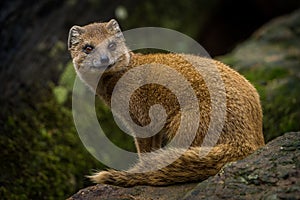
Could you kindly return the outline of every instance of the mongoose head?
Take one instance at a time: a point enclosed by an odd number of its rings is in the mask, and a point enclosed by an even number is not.
[[[128,65],[130,58],[130,54],[128,49],[126,46],[124,37],[118,24],[116,20],[113,19],[106,23],[95,23],[87,25],[82,27],[78,26],[74,26],[70,29],[69,33],[68,44],[68,49],[70,50],[76,72],[80,74],[81,73],[93,73],[97,74],[99,71],[110,70],[114,71],[121,67],[125,67]]]

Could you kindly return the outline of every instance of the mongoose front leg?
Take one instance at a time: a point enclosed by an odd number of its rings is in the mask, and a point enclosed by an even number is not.
[[[157,134],[151,137],[147,138],[135,138],[135,140],[137,151],[139,155],[139,157],[141,153],[145,153],[153,151],[158,149],[161,148],[162,144],[162,133],[157,133]]]
[[[162,132],[158,133],[152,137],[151,138],[152,142],[151,147],[152,145],[152,150],[156,150],[161,148],[162,146],[162,133],[160,133]]]
[[[143,153],[151,152],[152,142],[152,138],[135,138],[135,144],[140,158],[142,152]]]

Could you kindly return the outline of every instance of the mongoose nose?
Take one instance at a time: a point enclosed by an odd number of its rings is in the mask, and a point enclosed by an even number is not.
[[[109,59],[108,56],[104,55],[103,54],[100,58],[100,60],[102,64],[106,64],[109,63]]]

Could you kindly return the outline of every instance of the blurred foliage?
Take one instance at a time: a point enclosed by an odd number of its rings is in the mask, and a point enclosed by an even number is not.
[[[137,3],[133,2],[129,4],[125,4],[123,8],[129,14],[130,18],[124,17],[117,12],[121,8],[117,6],[116,12],[116,16],[120,21],[120,23],[128,29],[133,28],[145,26],[161,27],[165,27],[182,32],[183,32],[191,37],[196,38],[201,30],[200,30],[207,21],[219,2],[218,0],[206,1],[203,0],[199,1],[191,0],[193,1],[178,1],[174,2],[173,0],[157,1],[146,0],[141,2],[136,6],[130,5]],[[177,16],[184,11],[188,11],[180,18]]]
[[[247,70],[242,70],[241,73],[245,75],[254,85],[258,90],[260,94],[263,107],[264,115],[264,130],[265,140],[269,141],[274,138],[281,135],[286,132],[300,130],[300,126],[299,122],[300,118],[300,79],[292,74],[284,68],[270,68],[262,66],[259,68]]]
[[[73,193],[79,188],[87,186],[88,182],[83,176],[90,174],[92,169],[104,167],[85,150],[78,137],[73,123],[72,114],[70,108],[63,106],[57,102],[53,96],[49,96],[46,100],[36,104],[31,108],[22,111],[22,113],[16,114],[11,113],[3,124],[3,134],[0,135],[0,147],[7,147],[1,149],[1,182],[0,189],[1,199],[62,199],[67,197],[66,195]]]
[[[1,166],[0,171],[5,173],[1,175],[0,189],[1,199],[62,199],[67,197],[78,190],[91,184],[89,180],[85,178],[85,175],[89,175],[96,169],[103,169],[106,167],[98,161],[85,149],[80,140],[73,122],[71,97],[75,75],[72,63],[70,61],[66,66],[57,85],[50,84],[52,91],[39,102],[28,108],[23,109],[21,113],[10,113],[5,121],[3,121],[3,134],[0,135],[0,146],[4,147],[1,153],[0,162],[6,164]],[[96,100],[96,109],[100,124],[107,135],[114,143],[122,148],[130,151],[134,151],[134,144],[132,138],[123,133],[114,122],[111,112],[101,101]],[[93,151],[93,147],[89,147],[88,150]]]

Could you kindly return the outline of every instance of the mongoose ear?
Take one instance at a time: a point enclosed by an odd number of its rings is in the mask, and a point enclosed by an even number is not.
[[[68,49],[69,49],[73,46],[79,43],[79,37],[83,32],[84,34],[84,29],[82,27],[78,26],[74,26],[70,29],[68,39]]]
[[[123,37],[123,36],[122,32],[118,23],[115,19],[112,19],[107,23],[106,27],[109,33],[113,34],[117,37]]]

